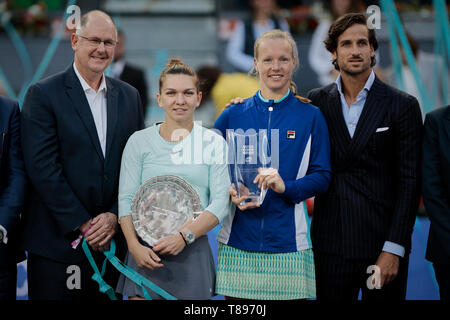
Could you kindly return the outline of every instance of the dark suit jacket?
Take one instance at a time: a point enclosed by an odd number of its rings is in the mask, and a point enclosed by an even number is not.
[[[26,177],[22,153],[20,137],[20,111],[17,103],[0,95],[0,141],[1,145],[0,154],[0,224],[7,230],[7,236],[9,240],[7,245],[0,244],[0,265],[13,264],[17,263],[18,253],[17,247],[18,235],[18,229],[20,218],[20,214],[25,200],[26,184]]]
[[[120,164],[123,149],[130,135],[144,126],[139,95],[136,89],[119,80],[106,77],[107,93],[107,124],[106,155],[104,159],[92,114],[83,89],[71,65],[67,70],[38,82],[30,87],[26,95],[22,111],[22,143],[26,169],[32,183],[30,200],[26,208],[23,245],[30,252],[65,263],[76,263],[85,258],[80,246],[74,251],[70,244],[79,234],[78,227],[98,214],[108,211],[117,214],[118,208],[117,202]]]
[[[426,256],[427,259],[435,263],[450,264],[450,106],[436,110],[427,114],[425,121],[425,130],[423,145],[423,196],[424,204],[431,221]]]
[[[378,257],[386,240],[403,246],[409,252],[411,244],[411,236],[420,195],[420,164],[422,123],[420,107],[416,99],[383,83],[377,77],[370,91],[353,137],[350,137],[342,112],[339,92],[335,83],[311,91],[308,95],[314,105],[318,106],[325,116],[329,129],[331,150],[332,178],[329,190],[325,193],[316,197],[312,225],[312,240],[314,249],[323,252],[343,255],[348,258],[371,259]]]
[[[148,93],[149,88],[148,88],[146,79],[143,71],[126,63],[122,72],[119,79],[131,85],[137,89],[141,98],[142,104],[142,111],[145,118],[146,113],[146,109],[148,105]]]

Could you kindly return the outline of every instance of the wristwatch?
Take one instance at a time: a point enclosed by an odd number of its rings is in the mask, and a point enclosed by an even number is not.
[[[182,232],[185,236],[184,235],[184,239],[186,243],[186,244],[190,245],[191,244],[195,241],[195,234],[193,233],[188,229],[186,229],[182,230]]]

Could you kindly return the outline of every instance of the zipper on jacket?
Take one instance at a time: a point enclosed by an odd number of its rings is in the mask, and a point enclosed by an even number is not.
[[[269,155],[270,153],[270,157],[272,157],[271,150],[271,143],[270,145],[271,137],[271,117],[273,110],[273,103],[272,101],[272,106],[271,104],[268,108],[269,114],[268,121],[267,138],[267,150]]]
[[[268,115],[267,136],[267,150],[269,155],[270,153],[270,157],[272,156],[271,151],[270,145],[271,137],[271,115],[273,111],[273,104],[274,102],[272,100],[272,104],[268,107],[268,111],[269,117]],[[263,214],[261,221],[261,235],[260,250],[262,250],[264,245],[264,232],[263,234],[264,226],[264,216]]]

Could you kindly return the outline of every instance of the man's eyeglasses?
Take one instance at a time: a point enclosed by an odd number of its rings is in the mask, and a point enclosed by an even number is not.
[[[115,41],[111,39],[106,40],[102,40],[98,38],[94,37],[87,37],[76,34],[77,36],[87,40],[88,41],[90,45],[97,47],[103,42],[104,46],[107,48],[113,48],[117,45],[117,41]]]

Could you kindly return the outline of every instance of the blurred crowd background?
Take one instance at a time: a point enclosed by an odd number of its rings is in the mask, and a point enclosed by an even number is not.
[[[294,78],[300,94],[304,95],[311,89],[334,81],[336,74],[331,64],[331,58],[322,43],[331,22],[341,14],[353,11],[365,11],[369,5],[380,5],[379,1],[367,0],[333,0],[329,1],[295,0],[93,0],[2,0],[0,4],[0,93],[21,101],[29,83],[64,69],[73,59],[69,28],[59,32],[68,6],[74,4],[81,8],[81,14],[93,9],[102,9],[112,16],[121,32],[115,61],[106,72],[111,76],[118,77],[138,88],[145,106],[146,124],[150,125],[162,119],[163,113],[156,104],[155,95],[157,88],[156,79],[169,57],[179,57],[199,71],[203,84],[204,100],[197,113],[197,119],[202,121],[204,126],[211,127],[224,105],[231,97],[252,95],[257,85],[256,80],[246,75],[252,66],[252,56],[254,37],[270,28],[279,28],[290,31],[299,46],[300,67]],[[404,26],[420,72],[431,96],[435,96],[432,107],[439,107],[445,103],[445,91],[441,85],[433,83],[433,64],[438,57],[434,54],[435,18],[432,0],[394,1]],[[381,28],[376,31],[380,47],[377,54],[377,75],[386,82],[396,86],[390,54],[389,29],[384,15],[382,15]],[[418,97],[418,88],[405,61],[404,76],[404,90]],[[448,66],[438,61],[439,71],[448,75]]]

